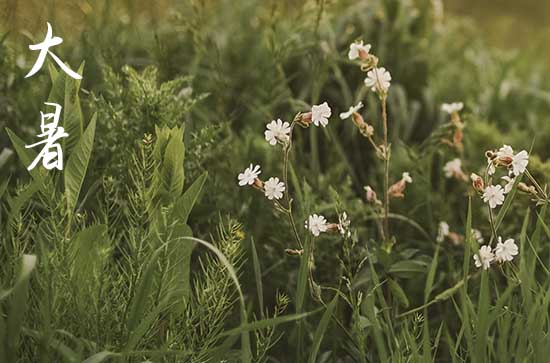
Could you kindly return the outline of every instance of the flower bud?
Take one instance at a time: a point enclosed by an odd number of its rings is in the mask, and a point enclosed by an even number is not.
[[[361,134],[366,137],[371,137],[374,133],[374,128],[370,125],[366,123],[361,115],[357,112],[353,112],[352,117],[352,119],[355,124],[358,128]]]
[[[534,186],[529,186],[525,183],[524,182],[520,182],[519,184],[518,182],[518,189],[521,191],[532,194],[536,195],[537,194],[536,189]]]
[[[377,195],[375,191],[369,186],[365,186],[364,188],[366,192],[366,198],[369,203],[374,203],[378,202]]]
[[[300,113],[296,116],[295,121],[299,124],[304,127],[309,127],[309,126],[312,122],[312,112],[308,112],[304,113]]]
[[[472,185],[475,190],[479,192],[484,192],[485,188],[483,179],[478,175],[474,173],[473,172],[470,176],[471,182],[472,180]]]
[[[258,178],[257,177],[252,185],[255,188],[263,191],[264,189],[264,182]]]

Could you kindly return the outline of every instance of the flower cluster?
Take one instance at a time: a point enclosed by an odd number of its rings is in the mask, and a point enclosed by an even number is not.
[[[490,245],[485,245],[480,248],[477,254],[473,256],[474,262],[476,267],[481,268],[485,270],[489,269],[490,265],[493,263],[503,263],[508,262],[513,260],[514,256],[518,255],[519,251],[518,247],[515,243],[514,239],[508,239],[503,242],[501,237],[499,235],[497,245],[493,250]]]
[[[483,201],[488,204],[491,210],[504,203],[505,195],[511,191],[516,182],[516,178],[526,171],[529,160],[529,156],[527,151],[523,150],[518,153],[514,153],[512,147],[508,145],[503,145],[499,150],[486,152],[487,162],[486,174],[491,177],[495,174],[498,167],[507,167],[508,173],[500,178],[503,183],[494,185],[490,184],[486,186],[484,180],[478,175],[474,173],[470,176],[474,189],[481,194]]]
[[[351,223],[345,211],[338,216],[338,223],[328,223],[325,217],[321,215],[313,214],[308,217],[304,224],[305,228],[308,229],[313,236],[318,237],[321,233],[330,232],[336,232],[340,233],[342,237],[347,238],[351,237],[351,232],[350,227]]]
[[[285,190],[285,184],[280,181],[278,177],[271,177],[265,182],[258,178],[261,173],[261,169],[259,165],[250,164],[250,166],[244,170],[244,172],[238,174],[238,182],[239,186],[252,186],[264,192],[265,196],[270,200],[276,199],[277,200],[282,198]]]
[[[390,86],[392,78],[390,72],[383,67],[377,67],[378,63],[378,58],[370,53],[371,45],[369,44],[364,45],[363,41],[361,40],[350,44],[349,48],[348,57],[351,61],[358,60],[361,62],[361,69],[367,73],[367,76],[364,80],[365,86],[371,89],[372,91],[377,93],[381,98],[386,96]]]

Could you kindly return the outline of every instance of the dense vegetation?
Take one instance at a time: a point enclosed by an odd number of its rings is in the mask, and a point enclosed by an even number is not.
[[[520,52],[488,48],[470,22],[444,17],[437,1],[238,1],[164,1],[155,12],[138,2],[82,2],[80,9],[52,5],[48,12],[55,34],[66,40],[54,52],[83,76],[82,82],[70,78],[51,62],[34,77],[24,78],[35,60],[27,45],[43,40],[45,21],[31,34],[11,19],[18,2],[6,1],[0,37],[0,362],[546,362],[550,351],[550,227],[546,184],[550,178],[550,77],[544,60]],[[24,146],[35,142],[44,101],[63,105],[62,124],[70,136],[62,141],[65,170],[26,169],[37,152]],[[391,73],[391,87],[376,83],[376,71],[384,68]],[[373,46],[364,53],[347,54],[359,39]],[[339,117],[360,101],[365,105]],[[520,252],[511,254],[509,239]],[[254,173],[254,165],[261,165],[262,174]]]

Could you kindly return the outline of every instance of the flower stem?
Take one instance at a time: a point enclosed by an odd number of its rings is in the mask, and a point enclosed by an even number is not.
[[[284,156],[283,173],[283,177],[286,188],[285,198],[287,206],[285,211],[289,219],[289,222],[293,230],[294,236],[300,248],[302,249],[303,245],[300,238],[293,215],[292,210],[292,201],[290,197],[290,186],[288,182],[288,168],[290,152],[292,144],[292,140],[293,132],[295,125],[295,120],[291,124],[291,129],[288,142],[284,147]]]
[[[382,116],[383,125],[384,141],[383,139],[384,145],[384,232],[386,243],[389,243],[390,238],[389,231],[389,165],[390,157],[389,153],[388,136],[387,113],[386,106],[386,102],[387,96],[383,95],[381,98]]]

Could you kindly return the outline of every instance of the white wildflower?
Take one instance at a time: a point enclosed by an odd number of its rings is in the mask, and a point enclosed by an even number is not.
[[[353,113],[357,112],[363,107],[363,103],[361,102],[360,101],[357,105],[353,106],[351,106],[347,112],[340,113],[339,115],[340,119],[344,120],[347,119],[352,116]]]
[[[497,158],[513,157],[514,155],[514,153],[512,147],[508,145],[503,145],[496,153]]]
[[[517,154],[513,156],[512,165],[512,173],[517,176],[521,174],[525,171],[528,164],[529,155],[528,155],[527,151],[523,150]]]
[[[485,270],[486,270],[490,267],[490,263],[494,260],[494,254],[492,251],[490,246],[485,245],[480,248],[478,253],[477,254],[473,256],[476,268],[477,267],[481,267]]]
[[[443,221],[439,222],[438,233],[436,241],[441,243],[442,242],[444,241],[445,237],[449,235],[450,231],[450,228],[447,222]]]
[[[458,178],[462,178],[464,174],[461,168],[462,164],[461,159],[457,158],[454,159],[446,163],[443,169],[447,178],[451,178],[455,177]]]
[[[450,114],[461,111],[463,109],[464,105],[462,102],[455,102],[451,103],[443,103],[441,106],[441,110],[449,114]]]
[[[514,257],[518,254],[518,246],[515,244],[514,239],[508,239],[504,242],[502,242],[502,239],[499,235],[498,242],[495,248],[494,255],[495,253],[495,261],[500,262],[512,261]]]
[[[285,185],[284,183],[280,181],[278,177],[270,177],[264,184],[264,192],[266,197],[270,200],[276,199],[280,199],[283,197],[283,193],[285,190]]]
[[[368,54],[371,48],[371,45],[369,44],[364,45],[362,40],[358,42],[351,43],[349,47],[348,57],[350,60],[354,60],[358,58],[365,58]]]
[[[512,189],[516,179],[516,177],[502,176],[504,177],[500,178],[507,182],[506,183],[504,186],[504,194],[505,194],[509,193]]]
[[[313,214],[309,216],[307,222],[306,220],[305,226],[315,237],[319,236],[321,232],[326,232],[328,228],[328,225],[326,220],[324,216],[315,214]]]
[[[367,78],[365,78],[364,82],[367,87],[371,88],[371,90],[380,94],[386,94],[391,84],[390,82],[392,78],[390,73],[383,67],[380,68],[374,68],[367,73]]]
[[[499,185],[489,185],[485,190],[482,197],[484,202],[489,203],[490,208],[493,209],[497,206],[503,204],[504,200],[504,189]]]
[[[412,183],[413,181],[412,177],[410,176],[409,172],[403,172],[402,175],[402,180],[407,183]]]
[[[280,119],[277,119],[270,122],[266,127],[266,131],[264,132],[266,141],[268,141],[270,145],[276,145],[278,141],[283,143],[288,141],[291,130],[289,122],[284,122]]]
[[[242,173],[239,173],[238,178],[239,183],[238,181],[239,186],[252,185],[257,177],[261,174],[260,166],[258,165],[253,166],[253,164],[249,164],[251,165]]]
[[[330,118],[331,114],[331,109],[328,104],[327,102],[321,103],[323,104],[313,106],[311,111],[312,115],[312,120],[316,127],[317,126],[322,125],[320,126],[326,127],[328,123],[328,118]]]

